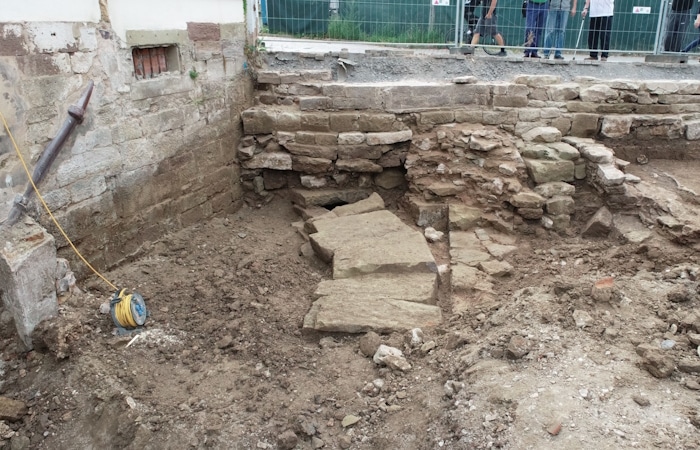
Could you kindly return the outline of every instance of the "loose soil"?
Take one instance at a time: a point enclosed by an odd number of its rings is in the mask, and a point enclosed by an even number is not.
[[[304,240],[291,224],[298,220],[287,197],[277,194],[271,203],[252,207],[178,232],[152,244],[145,256],[105,275],[144,296],[151,314],[144,332],[127,348],[131,338],[114,336],[112,319],[99,309],[112,293],[94,279],[81,284],[83,291],[60,299],[60,316],[40,333],[38,350],[21,353],[4,313],[0,394],[26,402],[30,411],[20,422],[8,423],[15,436],[0,443],[0,448],[74,449],[249,448],[463,449],[478,448],[589,448],[594,441],[597,448],[693,448],[700,447],[697,374],[691,372],[700,366],[693,328],[686,316],[697,309],[697,252],[655,236],[639,245],[619,239],[580,239],[578,231],[599,204],[598,197],[579,185],[572,232],[560,236],[532,225],[518,237],[519,251],[507,258],[517,272],[496,285],[497,302],[475,305],[471,312],[452,315],[448,275],[443,276],[439,302],[446,316],[443,325],[422,331],[424,345],[411,345],[411,332],[381,335],[380,342],[402,349],[413,368],[405,373],[378,366],[359,350],[361,336],[301,332],[301,326],[317,282],[330,278],[329,267],[298,252]],[[678,366],[667,379],[652,376],[634,349],[643,342],[661,348]],[[589,295],[595,281],[614,276],[615,293],[608,302],[597,302]],[[448,248],[445,242],[431,244],[438,262],[448,262]],[[681,288],[683,303],[670,302],[668,294]],[[618,222],[640,226],[635,216],[619,217]],[[520,345],[528,353],[514,359],[511,349]],[[407,220],[392,196],[388,207]],[[350,415],[359,421],[344,427]]]

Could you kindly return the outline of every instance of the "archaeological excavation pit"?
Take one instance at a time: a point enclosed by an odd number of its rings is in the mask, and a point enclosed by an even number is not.
[[[52,317],[19,330],[32,341],[17,338],[15,310],[3,307],[0,371],[0,413],[0,448],[69,448],[76,444],[98,448],[490,448],[580,448],[595,438],[603,448],[640,447],[690,448],[697,444],[696,390],[700,389],[697,240],[697,168],[700,82],[687,80],[682,69],[663,81],[664,67],[652,65],[630,80],[623,65],[607,77],[598,66],[552,66],[459,57],[350,54],[356,64],[344,82],[338,82],[337,55],[268,54],[252,75],[241,71],[213,82],[205,77],[140,80],[126,92],[101,94],[44,188],[78,246],[107,278],[144,295],[151,315],[138,338],[113,335],[114,325],[102,306],[114,293],[85,268],[35,204],[20,225],[12,249],[46,262],[62,267]],[[11,278],[14,261],[4,252],[3,280]],[[202,56],[206,34],[191,43],[195,58]],[[22,180],[14,166],[5,165],[3,174]]]

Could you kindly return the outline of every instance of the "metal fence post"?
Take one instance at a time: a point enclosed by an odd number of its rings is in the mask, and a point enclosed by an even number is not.
[[[668,1],[662,0],[660,3],[660,7],[656,33],[654,44],[653,54],[657,56],[660,52],[660,48],[662,44],[662,39],[661,37],[666,24],[666,12],[668,4]]]
[[[455,28],[455,34],[454,39],[455,47],[459,48],[462,44],[461,40],[462,38],[461,19],[462,15],[460,12],[460,6],[464,7],[463,6],[463,2],[466,0],[456,0],[456,4],[455,25],[454,30]]]

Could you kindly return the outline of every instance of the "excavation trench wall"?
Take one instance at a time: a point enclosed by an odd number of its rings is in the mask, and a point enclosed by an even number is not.
[[[252,105],[252,82],[248,74],[245,52],[246,32],[244,23],[208,23],[175,21],[172,29],[162,29],[169,14],[163,14],[156,30],[129,30],[122,19],[113,29],[109,16],[125,19],[112,9],[125,6],[123,1],[112,1],[99,22],[36,22],[0,23],[0,110],[7,119],[17,144],[31,167],[65,120],[68,107],[74,103],[90,79],[96,84],[82,124],[78,125],[40,186],[46,201],[70,237],[96,268],[108,268],[138,253],[143,245],[167,233],[239,207],[242,194],[235,148],[241,133],[240,111]],[[24,191],[28,179],[3,128],[0,132],[0,220],[4,219],[15,195]],[[149,49],[167,48],[167,70],[152,77],[137,75],[134,49]],[[36,201],[31,203],[29,213],[57,237],[58,254],[71,259],[74,270],[81,275],[86,272]],[[204,16],[207,6],[198,5],[198,17]]]
[[[566,228],[572,209],[569,201],[548,207],[552,197],[569,196],[558,188],[551,190],[546,183],[588,180],[615,207],[633,207],[639,198],[633,186],[637,179],[624,173],[628,162],[616,157],[612,149],[619,145],[653,149],[660,145],[668,158],[695,153],[700,133],[700,81],[654,81],[610,80],[580,77],[569,83],[550,75],[523,75],[506,82],[479,82],[475,77],[462,77],[446,83],[397,83],[351,84],[333,82],[330,70],[289,72],[265,71],[257,73],[256,105],[242,113],[245,135],[238,149],[244,188],[258,193],[296,186],[312,189],[358,187],[370,189],[404,187],[409,191],[408,202],[419,223],[443,226],[447,219],[446,204],[460,203],[503,216],[505,211],[515,211],[516,218],[526,220],[549,218],[554,227]]]

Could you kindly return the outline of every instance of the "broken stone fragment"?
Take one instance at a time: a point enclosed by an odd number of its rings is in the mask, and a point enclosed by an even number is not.
[[[638,355],[644,359],[639,364],[653,376],[657,378],[666,378],[670,376],[676,368],[673,359],[669,356],[665,355],[659,347],[651,344],[640,344],[635,349]]]
[[[592,323],[593,319],[590,314],[585,311],[581,310],[575,310],[573,313],[573,317],[575,324],[578,328],[584,328]]]
[[[613,218],[611,212],[605,207],[601,207],[587,223],[582,232],[582,237],[606,237],[610,232],[613,222]]]
[[[424,231],[424,233],[425,237],[428,242],[436,242],[441,241],[444,236],[444,233],[440,231],[435,230],[433,227],[427,227]]]
[[[374,362],[379,365],[385,365],[390,368],[405,371],[412,369],[410,363],[404,358],[403,353],[399,349],[382,344],[379,347],[373,358]]]
[[[0,397],[0,420],[4,420],[10,422],[16,422],[22,419],[23,416],[27,414],[27,407],[25,403],[21,401],[15,400],[5,397]]]
[[[370,331],[365,334],[360,338],[359,342],[359,346],[361,353],[367,357],[371,357],[376,353],[378,349],[381,344],[381,338],[376,332]]]
[[[509,358],[514,359],[519,359],[529,353],[529,344],[527,340],[521,336],[516,335],[511,338],[506,350]]]
[[[597,302],[601,302],[606,303],[614,300],[617,295],[617,291],[612,277],[607,277],[597,281],[594,285],[591,290],[591,297]]]

